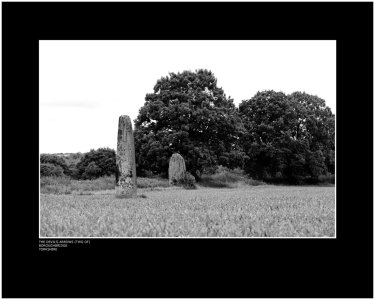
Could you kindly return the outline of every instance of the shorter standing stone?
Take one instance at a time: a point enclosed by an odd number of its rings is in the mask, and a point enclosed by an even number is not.
[[[116,187],[115,189],[117,198],[128,198],[135,197],[137,193],[136,168],[135,159],[135,153],[134,140],[132,126],[131,121],[129,116],[124,115],[119,117],[116,160]]]
[[[173,185],[174,184],[178,184],[180,181],[185,179],[186,175],[186,169],[185,162],[183,158],[180,154],[176,153],[174,153],[170,159],[169,164],[169,168],[168,172],[169,178],[169,184]]]

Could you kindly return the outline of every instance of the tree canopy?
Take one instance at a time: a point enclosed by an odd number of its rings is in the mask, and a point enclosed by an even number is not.
[[[252,99],[242,101],[239,107],[240,115],[247,132],[243,139],[242,144],[249,158],[244,169],[255,178],[266,180],[279,180],[297,183],[304,179],[316,180],[321,175],[334,172],[334,137],[335,131],[334,116],[329,108],[325,106],[325,101],[319,97],[299,92],[288,95],[270,90],[257,93]]]
[[[231,169],[240,167],[252,178],[272,182],[307,183],[317,183],[323,176],[331,180],[335,170],[335,116],[322,98],[302,92],[295,92],[289,95],[271,90],[257,92],[252,98],[242,101],[237,109],[232,98],[226,96],[223,89],[217,85],[217,79],[211,71],[204,69],[193,71],[184,71],[180,73],[172,73],[157,80],[152,93],[146,94],[144,105],[140,108],[138,116],[134,121],[135,125],[134,134],[137,176],[147,176],[151,173],[164,176],[168,175],[169,161],[173,153],[178,153],[184,158],[187,169],[199,182],[202,172],[213,174],[220,166]],[[56,176],[67,175],[77,179],[92,179],[103,176],[114,175],[116,171],[116,155],[114,150],[107,148],[100,148],[84,154],[80,153],[72,154],[63,158],[55,155],[42,154],[40,158],[42,176]]]
[[[211,71],[201,69],[194,72],[190,71],[185,71],[181,73],[169,73],[169,75],[158,80],[154,87],[154,92],[146,95],[144,106],[140,109],[139,114],[135,121],[135,130],[134,135],[135,139],[136,157],[138,173],[144,170],[150,170],[156,173],[167,174],[169,159],[173,153],[180,153],[185,160],[187,169],[197,178],[202,170],[209,167],[220,165],[232,167],[243,165],[245,157],[239,143],[240,135],[245,132],[232,98],[226,96],[222,88],[217,87],[217,80]]]

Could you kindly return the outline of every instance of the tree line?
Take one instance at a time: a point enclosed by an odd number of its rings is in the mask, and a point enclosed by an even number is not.
[[[231,97],[227,97],[222,88],[217,86],[217,79],[210,70],[201,69],[194,72],[171,73],[157,80],[152,93],[146,94],[145,101],[135,121],[134,135],[137,171],[138,176],[157,175],[167,177],[169,160],[173,153],[179,153],[184,157],[187,170],[199,181],[202,174],[213,174],[220,165],[230,169],[241,168],[252,178],[269,182],[301,183],[306,182],[313,183],[318,181],[319,177],[332,175],[335,171],[335,118],[330,108],[325,105],[325,101],[317,96],[301,92],[295,92],[289,95],[271,90],[259,92],[251,98],[243,100],[237,109]],[[115,151],[108,148],[100,148],[81,155],[77,163],[64,166],[61,159],[41,158],[41,173],[55,166],[58,172],[79,179],[89,179],[115,174]]]

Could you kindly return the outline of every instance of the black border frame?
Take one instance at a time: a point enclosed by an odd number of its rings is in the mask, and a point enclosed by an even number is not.
[[[270,297],[373,297],[373,81],[373,3],[333,2],[300,3],[282,2],[253,3],[197,2],[166,3],[80,2],[2,2],[2,58],[3,68],[2,135],[3,139],[2,158],[3,217],[2,222],[2,297],[88,297],[92,298],[121,297],[255,297],[259,298]],[[56,252],[38,252],[39,160],[38,40],[85,39],[102,40],[135,39],[273,40],[289,39],[318,40],[337,40],[337,239],[207,239],[171,239],[167,240],[141,239],[92,239],[90,246],[72,247]]]

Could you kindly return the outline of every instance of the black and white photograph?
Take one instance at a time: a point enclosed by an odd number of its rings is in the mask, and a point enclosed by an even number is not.
[[[355,2],[143,1],[79,1],[33,2],[3,1],[1,5],[2,25],[2,173],[2,231],[2,279],[1,298],[272,298],[373,298],[373,157],[373,3]]]
[[[336,40],[267,41],[205,40],[113,41],[41,41],[39,45],[40,133],[40,237],[300,237],[320,237],[335,238],[335,119],[336,97]]]

